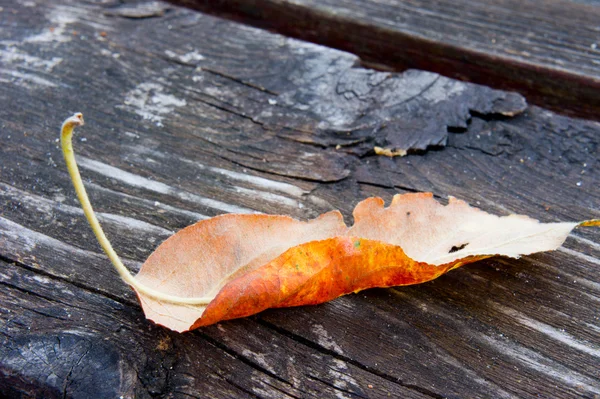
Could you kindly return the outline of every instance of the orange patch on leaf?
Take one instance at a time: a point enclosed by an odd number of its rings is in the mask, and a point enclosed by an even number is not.
[[[226,285],[209,305],[201,318],[195,322],[191,329],[215,323],[219,321],[249,316],[269,308],[276,308],[320,304],[344,295],[376,287],[387,287],[417,284],[432,280],[452,269],[458,262],[437,266],[417,262],[407,257],[400,247],[376,241],[351,237],[337,237],[330,239],[308,243],[292,248],[265,266],[244,275]],[[482,257],[474,257],[459,263],[464,264],[478,260]]]

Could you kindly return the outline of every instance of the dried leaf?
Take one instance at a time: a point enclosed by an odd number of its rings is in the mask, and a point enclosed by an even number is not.
[[[487,257],[499,255],[514,257],[558,248],[578,223],[557,223],[543,224],[526,216],[514,215],[500,217],[486,213],[452,197],[446,207],[437,202],[430,193],[396,195],[389,207],[385,208],[382,198],[370,198],[359,203],[354,210],[354,225],[347,228],[339,211],[332,211],[305,223],[286,216],[252,215],[225,215],[202,221],[184,229],[167,240],[148,258],[135,278],[125,268],[104,235],[94,215],[76,166],[71,144],[72,129],[83,124],[82,114],[76,114],[64,122],[61,136],[66,162],[85,214],[96,236],[123,279],[135,289],[148,319],[171,329],[182,332],[221,321],[251,315],[268,308],[295,306],[323,303],[343,295],[374,287],[398,286],[422,283],[436,278],[450,270]],[[579,223],[583,226],[599,226],[600,220]]]
[[[516,257],[524,254],[557,249],[577,223],[561,223],[543,224],[524,216],[513,215],[505,217],[491,215],[452,198],[447,206],[440,205],[430,193],[396,195],[388,209],[381,198],[370,198],[358,204],[354,212],[355,225],[347,229],[339,212],[331,212],[309,222],[301,222],[282,216],[248,215],[227,215],[200,222],[183,230],[167,240],[151,255],[136,278],[145,285],[158,287],[167,294],[193,297],[216,296],[209,305],[191,306],[164,302],[143,294],[138,295],[147,317],[157,323],[179,331],[183,331],[223,320],[247,316],[269,308],[318,304],[346,294],[370,288],[416,284],[434,279],[452,269],[490,256],[501,255]]]

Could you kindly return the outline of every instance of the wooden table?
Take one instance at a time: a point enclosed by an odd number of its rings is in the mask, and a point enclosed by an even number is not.
[[[450,194],[497,214],[523,213],[547,222],[600,218],[600,122],[572,118],[526,103],[524,96],[496,89],[519,90],[535,103],[569,114],[597,117],[600,106],[599,6],[553,0],[542,7],[528,1],[435,2],[317,1],[180,1],[203,12],[161,2],[25,0],[0,2],[0,298],[0,390],[6,397],[141,398],[159,397],[338,398],[600,398],[600,229],[577,229],[559,251],[514,259],[489,259],[452,272],[432,282],[412,287],[369,290],[317,306],[265,311],[259,315],[178,334],[147,322],[133,293],[116,275],[84,220],[58,148],[58,129],[63,119],[77,111],[84,112],[87,125],[78,131],[75,144],[86,186],[109,238],[134,272],[159,243],[178,230],[201,219],[229,212],[277,213],[305,219],[339,208],[349,224],[354,204],[368,196],[380,196],[388,202],[395,193],[430,191],[443,203]],[[294,39],[288,34],[357,53],[369,62],[366,67],[356,55]],[[392,158],[375,154],[375,146],[409,154]],[[244,25],[239,21],[279,30],[283,35]]]

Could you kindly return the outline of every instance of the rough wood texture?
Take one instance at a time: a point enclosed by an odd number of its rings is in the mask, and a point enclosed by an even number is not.
[[[374,0],[361,1],[345,0],[172,0],[176,3],[210,12],[226,15],[289,35],[355,53],[369,63],[401,70],[415,68],[436,72],[447,76],[506,89],[516,90],[526,95],[529,101],[565,113],[598,119],[600,112],[600,43],[598,35],[600,4],[582,4],[569,0],[535,1],[506,0],[414,1]]]
[[[131,290],[118,279],[83,220],[56,142],[61,121],[75,111],[84,111],[87,125],[79,131],[75,142],[89,193],[111,240],[133,270],[170,233],[200,219],[225,212],[261,211],[310,218],[330,209],[339,208],[347,218],[357,201],[375,194],[389,200],[395,192],[430,190],[441,199],[452,194],[495,213],[521,212],[546,221],[600,218],[599,123],[565,118],[534,107],[512,118],[524,105],[520,97],[415,71],[398,74],[378,73],[359,67],[354,56],[159,3],[93,5],[60,0],[31,7],[31,2],[2,3],[0,38],[0,102],[0,302],[0,390],[7,397],[215,397],[283,398],[364,397],[440,398],[453,397],[592,398],[600,396],[600,322],[597,310],[600,299],[600,231],[591,229],[575,231],[560,251],[514,260],[494,259],[457,270],[429,284],[405,288],[372,290],[319,306],[267,311],[255,317],[222,323],[185,334],[175,334],[146,322]],[[445,147],[394,158],[376,156],[367,148],[380,142],[396,146],[392,138],[404,128],[395,112],[429,128],[427,145],[447,142]],[[415,99],[406,99],[408,87],[414,89]],[[384,128],[390,117],[394,128]]]

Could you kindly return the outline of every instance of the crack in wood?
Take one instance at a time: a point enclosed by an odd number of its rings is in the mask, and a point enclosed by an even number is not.
[[[330,382],[321,378],[311,375],[307,374],[307,378],[318,382],[330,387],[339,392],[342,393],[351,395],[353,397],[364,398],[368,398],[368,396],[363,395],[356,392],[341,388],[342,387],[336,386],[335,382]]]
[[[352,365],[362,370],[401,386],[415,391],[435,399],[443,399],[446,397],[430,390],[414,384],[405,383],[398,378],[382,372],[368,365],[363,364],[339,353],[333,350],[326,348],[319,344],[309,340],[299,335],[258,317],[256,321],[260,324],[273,330],[301,344],[316,350],[322,353]]]
[[[288,385],[293,386],[290,382],[268,370],[250,359],[242,354],[237,352],[223,343],[213,338],[206,333],[198,332],[193,333],[200,336],[207,341],[235,358],[239,360],[243,363],[264,374],[276,380]]]
[[[62,283],[76,287],[97,295],[99,295],[119,303],[122,305],[139,309],[137,302],[128,300],[97,288],[76,282],[64,277],[50,273],[39,268],[39,267],[28,265],[18,260],[13,259],[3,254],[0,254],[0,261],[22,268],[26,270],[61,282]],[[56,302],[56,299],[44,298],[49,301]],[[63,303],[66,305],[72,306],[71,304]],[[15,286],[15,288],[19,288]]]
[[[202,70],[213,74],[230,80],[253,89],[259,90],[259,91],[267,93],[274,96],[278,96],[279,93],[269,90],[261,86],[247,82],[226,73],[210,68],[203,67]]]

